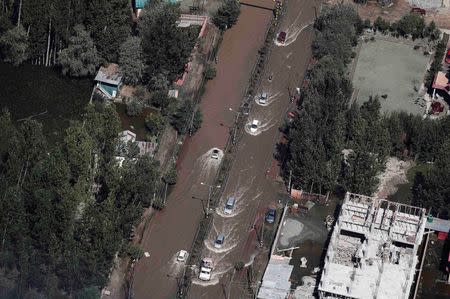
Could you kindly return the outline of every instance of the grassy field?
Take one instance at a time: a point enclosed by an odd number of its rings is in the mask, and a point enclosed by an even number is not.
[[[92,79],[73,79],[60,75],[57,70],[50,68],[40,67],[27,64],[19,67],[15,67],[9,64],[4,63],[0,63],[0,108],[6,108],[11,112],[13,119],[18,120],[29,117],[31,117],[43,123],[45,132],[50,140],[57,140],[63,133],[72,120],[80,119],[84,109],[89,100],[93,83]]]
[[[375,40],[363,44],[359,55],[353,79],[353,83],[357,97],[357,101],[360,103],[367,101],[370,96],[383,95],[387,95],[387,98],[380,98],[382,112],[387,112],[397,110],[402,110],[410,113],[419,114],[423,113],[424,108],[415,103],[418,97],[418,91],[422,83],[429,57],[423,55],[423,52],[419,50],[414,50],[412,46],[404,44],[382,40]]]

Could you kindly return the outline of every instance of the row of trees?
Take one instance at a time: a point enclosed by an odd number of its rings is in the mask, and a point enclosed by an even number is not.
[[[29,119],[19,123],[12,122],[10,114],[4,111],[0,116],[1,133],[0,138],[0,227],[1,234],[0,266],[3,270],[1,290],[12,284],[14,288],[1,295],[6,298],[55,298],[62,293],[79,298],[99,298],[98,291],[107,281],[113,258],[117,252],[127,252],[127,242],[133,226],[140,217],[142,208],[150,205],[155,184],[159,178],[158,163],[148,157],[136,157],[137,151],[130,144],[122,167],[118,166],[115,158],[120,122],[113,106],[88,106],[83,122],[75,122],[66,131],[63,142],[50,146],[42,132],[42,124]]]
[[[412,13],[404,16],[396,22],[390,23],[386,20],[379,16],[374,22],[374,28],[379,31],[384,32],[390,31],[395,34],[406,37],[406,36],[411,35],[413,39],[420,38],[428,38],[431,40],[437,40],[440,35],[440,31],[433,20],[427,26],[423,17],[417,14],[412,14]]]
[[[76,26],[83,25],[89,33],[99,54],[99,62],[108,61],[114,62],[118,60],[118,54],[120,46],[131,32],[131,22],[129,2],[121,0],[70,0],[66,1],[58,0],[15,0],[11,1],[2,1],[2,9],[0,13],[0,35],[10,35],[10,42],[0,41],[1,57],[8,61],[12,61],[18,64],[26,60],[42,65],[49,66],[57,63],[59,53],[69,45],[71,37],[74,33]],[[25,51],[20,51],[20,55],[12,55],[10,48],[25,49]]]
[[[448,216],[450,209],[450,161],[448,154],[450,147],[450,118],[435,121],[398,111],[385,116],[380,113],[380,103],[377,97],[371,98],[361,106],[355,104],[348,106],[352,91],[352,87],[346,72],[346,65],[350,60],[352,49],[356,42],[361,22],[352,7],[339,5],[332,8],[327,8],[316,21],[317,37],[313,44],[313,53],[317,61],[306,77],[307,85],[303,88],[301,102],[298,115],[288,129],[288,157],[285,169],[286,178],[291,175],[293,186],[310,191],[320,192],[340,190],[372,195],[378,184],[377,175],[384,170],[387,157],[391,155],[406,159],[415,159],[422,163],[433,163],[429,170],[416,176],[413,189],[413,203],[427,208],[432,207],[434,212]]]
[[[375,98],[363,112],[356,106],[347,114],[352,88],[351,83],[347,77],[345,67],[351,58],[352,47],[356,45],[358,34],[362,32],[361,21],[357,14],[351,6],[343,5],[338,5],[331,8],[326,8],[320,17],[316,19],[315,26],[318,35],[313,43],[313,54],[318,61],[307,75],[308,85],[303,88],[298,117],[295,118],[288,132],[289,144],[287,173],[291,172],[293,185],[299,188],[320,192],[334,189],[339,183],[355,192],[364,190],[354,190],[359,186],[366,186],[368,178],[356,177],[352,173],[359,171],[360,166],[384,158],[376,156],[381,150],[374,146],[377,142],[371,132],[380,133],[372,126],[380,124],[378,111],[374,112],[373,106],[378,102]],[[350,150],[344,161],[342,152],[351,144],[354,149]],[[374,156],[364,154],[364,149],[373,147]],[[346,121],[353,118],[351,114],[356,114],[354,123]],[[357,178],[364,182],[356,182]]]

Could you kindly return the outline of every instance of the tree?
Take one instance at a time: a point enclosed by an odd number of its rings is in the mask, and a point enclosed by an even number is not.
[[[133,117],[133,116],[137,116],[141,114],[143,110],[143,103],[136,99],[133,99],[127,103],[126,108],[127,115]]]
[[[177,181],[177,173],[176,166],[174,163],[165,174],[163,178],[164,182],[170,185],[174,185]]]
[[[204,76],[206,80],[211,80],[215,78],[216,74],[216,70],[213,66],[209,65],[207,65],[206,70],[204,72]]]
[[[176,26],[180,15],[179,6],[168,3],[159,3],[145,8],[138,27],[142,41],[142,47],[147,66],[145,73],[145,78],[149,84],[149,87],[154,90],[162,88],[166,90],[168,82],[172,82],[176,79],[178,75],[183,73],[187,62],[198,35],[198,28],[183,28]],[[156,84],[161,82],[165,84]]]
[[[174,128],[181,134],[185,134],[190,132],[192,134],[196,132],[201,126],[202,118],[201,112],[198,108],[193,102],[189,100],[184,100],[178,108],[174,115],[173,115],[171,123]]]
[[[313,53],[316,58],[320,58],[328,55],[334,58],[337,63],[348,63],[351,57],[352,47],[356,45],[357,41],[357,34],[359,34],[361,29],[361,21],[357,13],[354,8],[348,5],[338,5],[331,8],[326,8],[316,20],[314,26],[317,31],[317,36],[313,43]]]
[[[425,29],[424,32],[424,36],[428,36],[430,40],[436,40],[438,39],[440,35],[440,31],[437,27],[434,21],[432,20],[429,24]]]
[[[4,61],[12,63],[15,65],[18,65],[22,63],[27,59],[27,55],[28,41],[27,34],[23,27],[20,25],[7,30],[0,38],[0,51],[1,55]]]
[[[64,139],[64,149],[67,156],[67,161],[69,162],[72,173],[72,177],[75,182],[80,178],[85,179],[89,177],[90,170],[93,159],[93,142],[86,129],[82,124],[78,124],[70,127],[66,130],[66,135]]]
[[[62,73],[65,74],[76,77],[81,77],[94,74],[99,64],[99,59],[97,53],[97,51],[92,39],[89,34],[81,24],[74,27],[75,35],[70,38],[69,46],[60,53],[59,62],[62,68]]]
[[[145,66],[144,59],[141,44],[141,40],[139,37],[131,36],[130,35],[120,47],[119,58],[119,65],[122,72],[124,76],[124,82],[128,84],[137,85],[141,80],[144,72]]]
[[[404,36],[411,34],[413,38],[415,38],[422,37],[424,32],[425,26],[425,22],[423,17],[417,14],[408,14],[404,16],[397,22],[397,29],[398,33]]]
[[[156,112],[148,115],[145,120],[145,124],[151,135],[158,136],[164,128],[166,123],[166,121],[162,114],[158,112]]]
[[[374,26],[376,30],[378,30],[382,32],[386,32],[389,28],[390,27],[390,23],[379,16],[374,22]]]
[[[439,146],[439,150],[436,161],[431,167],[431,168],[423,172],[418,172],[415,177],[412,189],[413,196],[412,201],[414,205],[417,205],[428,209],[431,208],[431,212],[435,215],[438,215],[442,218],[448,218],[450,215],[450,173],[448,170],[450,167],[450,158],[448,154],[450,147],[450,138],[446,137],[446,141]]]
[[[236,23],[240,13],[240,5],[238,1],[232,0],[225,0],[213,16],[212,19],[213,23],[220,29],[224,30],[232,27]]]
[[[129,35],[131,30],[131,22],[129,2],[121,0],[98,0],[94,1],[89,1],[89,6],[86,10],[86,14],[87,14],[85,23],[87,28],[91,33],[100,57],[104,60],[110,62],[117,62],[121,45],[123,44]]]

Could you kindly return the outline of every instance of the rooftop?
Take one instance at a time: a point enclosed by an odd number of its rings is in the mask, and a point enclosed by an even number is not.
[[[339,218],[333,231],[327,252],[319,288],[321,298],[340,296],[345,296],[351,298],[408,298],[415,272],[415,266],[417,262],[417,250],[422,240],[426,219],[426,214],[424,209],[380,199],[351,193],[347,193],[342,206]]]
[[[110,64],[106,67],[100,67],[100,68],[95,78],[95,81],[115,85],[119,85],[122,81],[122,74],[120,74],[119,67],[117,64]]]

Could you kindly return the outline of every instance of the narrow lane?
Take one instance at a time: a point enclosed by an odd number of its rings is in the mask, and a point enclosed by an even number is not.
[[[242,100],[251,70],[255,62],[258,50],[264,41],[266,28],[271,16],[271,11],[242,6],[240,16],[236,25],[225,33],[218,55],[217,77],[206,85],[206,90],[202,100],[201,107],[203,118],[202,128],[192,137],[186,140],[182,148],[178,164],[178,182],[168,198],[166,208],[155,215],[150,222],[143,238],[142,245],[143,250],[150,252],[150,257],[140,259],[135,267],[133,286],[134,297],[138,299],[159,298],[174,298],[177,290],[177,277],[181,276],[183,264],[175,262],[177,252],[182,249],[188,250],[191,246],[202,211],[201,202],[191,197],[206,198],[208,189],[199,182],[211,183],[215,175],[219,162],[210,159],[211,148],[217,147],[221,149],[225,146],[228,136],[228,129],[219,123],[232,124],[235,116],[229,112],[228,107],[238,107]]]
[[[288,6],[281,25],[281,30],[287,32],[286,43],[282,45],[274,45],[268,61],[262,83],[257,93],[268,92],[267,104],[255,106],[249,118],[249,124],[255,119],[259,121],[259,127],[256,133],[250,131],[249,126],[240,142],[237,156],[233,165],[219,205],[214,216],[214,224],[205,243],[203,256],[212,258],[214,262],[214,269],[211,281],[203,282],[194,278],[188,298],[226,298],[226,294],[230,292],[230,298],[246,298],[247,291],[245,285],[236,285],[228,286],[235,262],[243,262],[248,265],[258,252],[257,237],[253,225],[261,222],[269,205],[277,205],[278,196],[284,189],[283,185],[274,181],[279,171],[278,164],[274,161],[275,145],[281,138],[279,128],[284,122],[287,110],[294,105],[290,100],[289,95],[301,82],[311,56],[312,24],[314,17],[314,6],[319,4],[311,0],[288,0]],[[236,205],[231,215],[224,215],[223,210],[226,201],[229,196],[236,196]],[[217,234],[225,234],[225,241],[223,247],[219,249],[213,247]],[[271,82],[267,79],[272,76]]]

